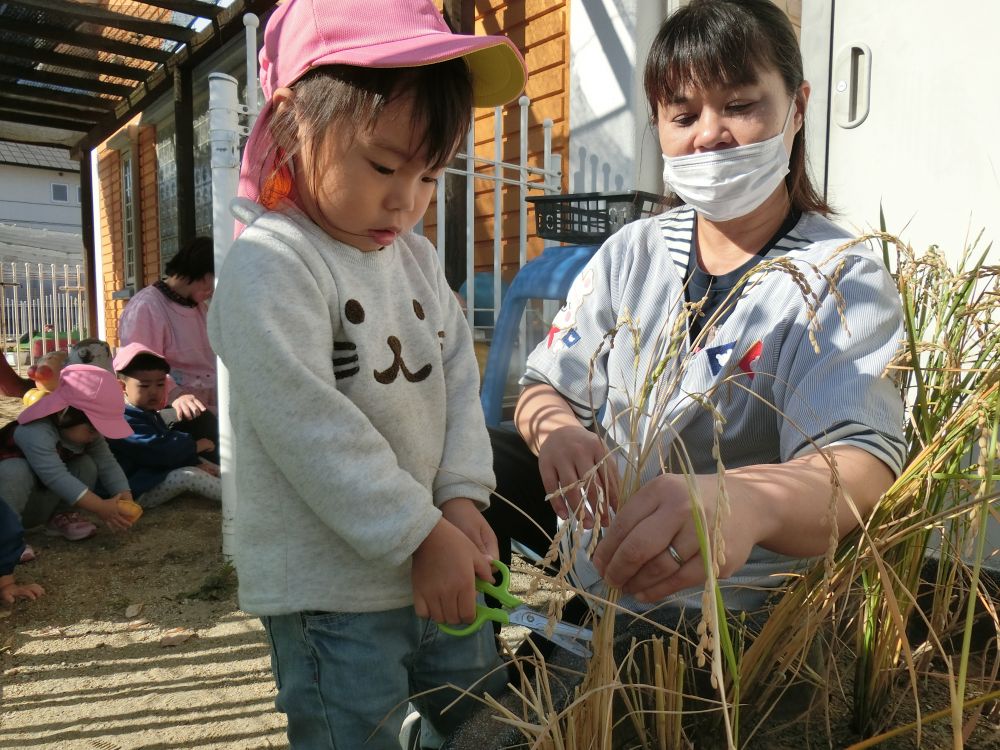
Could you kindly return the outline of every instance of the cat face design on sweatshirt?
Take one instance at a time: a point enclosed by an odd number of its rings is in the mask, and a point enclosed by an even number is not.
[[[376,382],[386,385],[392,384],[401,374],[408,382],[415,383],[425,380],[432,372],[432,364],[428,363],[414,370],[406,364],[402,353],[403,343],[397,336],[391,335],[386,338],[387,349],[392,358],[387,367],[373,370],[373,375]],[[360,370],[356,344],[349,341],[334,341],[334,376],[338,380],[355,376]],[[355,299],[348,299],[344,306],[344,317],[347,322],[355,326],[362,325],[366,318],[366,313],[361,303]],[[418,320],[425,320],[425,314],[421,303],[413,298],[412,303],[413,313]],[[437,331],[439,340],[444,339],[445,331]]]

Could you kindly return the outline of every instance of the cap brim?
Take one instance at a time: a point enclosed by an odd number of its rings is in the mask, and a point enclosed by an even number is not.
[[[170,370],[169,363],[163,355],[159,354],[151,349],[143,346],[135,348],[127,357],[120,357],[125,346],[117,352],[112,362],[112,367],[115,373],[127,368],[136,357],[142,354],[149,354],[161,360],[166,364],[168,374]]]
[[[103,436],[108,439],[120,439],[128,437],[135,432],[124,418],[108,418],[96,419],[91,415],[87,415],[95,429]]]
[[[60,411],[69,405],[60,393],[53,392],[42,396],[39,400],[23,409],[17,417],[17,421],[21,424],[26,424]]]
[[[316,59],[309,68],[332,64],[342,64],[369,67],[415,67],[433,64],[460,57],[467,59],[473,80],[473,105],[477,107],[490,107],[503,105],[518,96],[524,89],[527,73],[521,54],[510,40],[496,36],[487,37],[444,33],[434,33],[353,50],[344,50]]]

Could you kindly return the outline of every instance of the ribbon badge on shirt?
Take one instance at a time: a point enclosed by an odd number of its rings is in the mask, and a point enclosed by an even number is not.
[[[736,343],[735,341],[705,349],[713,376],[719,375],[729,362],[733,354]],[[737,364],[740,371],[752,380],[755,374],[753,367],[761,355],[763,348],[762,341],[757,341],[747,351]]]
[[[594,291],[594,275],[593,270],[587,269],[575,280],[568,294],[566,303],[555,316],[546,339],[548,348],[552,349],[555,344],[556,349],[572,346],[580,340],[580,336],[575,329],[578,312],[584,303],[586,297]]]
[[[717,346],[710,347],[705,350],[707,355],[710,368],[713,376],[717,376],[724,368],[729,361],[736,342],[735,341]]]
[[[752,380],[755,375],[754,366],[761,356],[763,348],[762,341],[758,341],[752,345],[738,363],[740,370]]]

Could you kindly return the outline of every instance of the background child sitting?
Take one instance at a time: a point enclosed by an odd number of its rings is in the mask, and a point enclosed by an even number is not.
[[[53,513],[61,503],[94,513],[112,530],[127,530],[133,522],[118,509],[117,499],[133,499],[126,477],[108,447],[105,438],[120,438],[132,433],[122,414],[120,390],[112,373],[94,365],[69,365],[63,369],[56,389],[23,410],[15,423],[8,424],[0,433],[0,483],[5,501],[20,516],[25,527],[47,522],[46,533],[74,541],[93,536],[97,527],[74,511]],[[105,499],[95,493],[98,483],[113,497]]]
[[[44,590],[39,584],[17,584],[13,575],[14,570],[26,548],[23,537],[23,528],[20,520],[11,507],[0,500],[0,603],[10,606],[18,598],[33,600],[45,594]]]
[[[222,500],[218,466],[199,457],[199,453],[212,451],[215,445],[206,438],[196,440],[188,433],[168,427],[157,411],[165,404],[170,366],[165,358],[142,344],[133,343],[119,349],[113,360],[113,366],[119,377],[126,399],[125,418],[134,431],[129,437],[109,442],[111,449],[125,472],[137,502],[145,508],[155,507],[183,493],[193,492],[215,500]]]

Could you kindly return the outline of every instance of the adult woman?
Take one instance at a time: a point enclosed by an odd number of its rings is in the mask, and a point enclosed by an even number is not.
[[[596,591],[609,582],[625,591],[624,605],[637,609],[659,606],[659,617],[685,606],[698,608],[705,575],[685,472],[691,474],[711,529],[721,500],[712,441],[717,430],[729,509],[718,520],[725,553],[719,573],[729,608],[756,611],[785,574],[829,548],[832,506],[841,536],[868,513],[902,467],[902,403],[892,383],[881,376],[901,337],[901,310],[894,286],[880,259],[864,245],[841,249],[851,237],[826,219],[829,209],[810,184],[805,168],[804,116],[809,93],[794,32],[784,14],[769,0],[694,0],[665,21],[648,56],[644,85],[664,156],[664,179],[681,204],[660,217],[633,223],[606,242],[577,281],[583,296],[570,325],[554,329],[530,356],[515,425],[537,458],[544,492],[554,494],[554,512],[564,520],[581,502],[578,490],[564,492],[612,453],[620,468],[636,441],[656,441],[657,448],[641,468],[641,485],[608,524],[592,558],[581,551],[574,566],[579,584]],[[524,501],[523,463],[512,470],[510,438],[496,437],[498,493]],[[660,419],[630,413],[657,362],[667,365],[652,398],[664,408]],[[607,443],[589,428],[595,416],[591,404],[603,405]],[[680,330],[679,353],[663,359],[663,335]],[[751,285],[740,280],[759,263],[779,258],[787,270],[763,266]],[[835,463],[844,494],[831,500],[831,462]],[[614,499],[615,482],[599,473],[600,482]],[[620,323],[626,318],[639,326],[637,338]],[[501,531],[512,526],[509,518],[496,521]]]
[[[176,412],[180,427],[195,437],[217,441],[217,425],[214,415],[217,409],[216,380],[216,361],[207,336],[207,302],[214,292],[214,253],[212,239],[205,237],[197,237],[177,253],[165,266],[166,278],[141,290],[129,300],[119,321],[119,337],[121,345],[140,343],[161,354],[170,364],[174,387],[168,392],[167,402]]]

